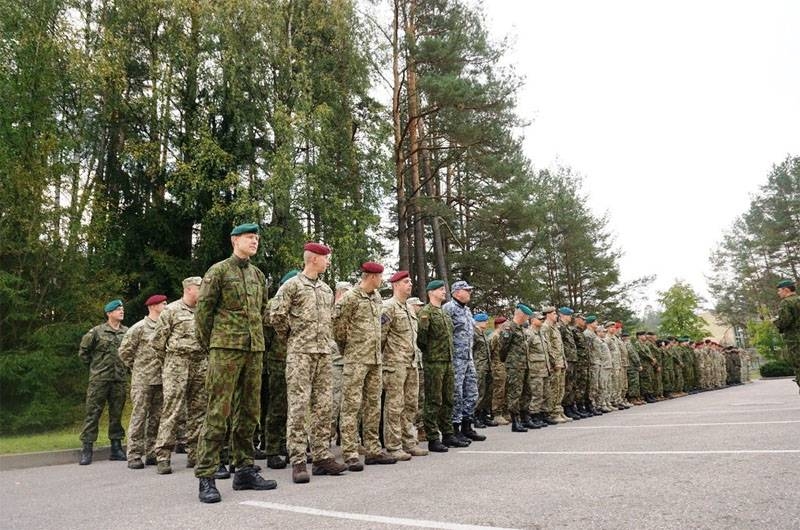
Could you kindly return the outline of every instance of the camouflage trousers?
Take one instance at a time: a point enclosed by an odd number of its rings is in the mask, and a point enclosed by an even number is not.
[[[506,360],[506,402],[509,413],[515,415],[521,414],[528,410],[530,403],[524,400],[525,398],[530,399],[532,392],[526,393],[523,391],[529,386],[529,368],[526,361],[516,362]]]
[[[230,418],[230,453],[231,463],[237,468],[247,467],[253,464],[253,437],[260,414],[260,393],[263,358],[263,352],[256,352],[218,348],[210,348],[206,381],[207,405],[206,414],[197,449],[197,465],[195,469],[195,477],[212,477],[219,467],[220,455],[226,440],[226,423]]]
[[[163,403],[163,385],[133,385],[130,392],[132,407],[128,431],[127,456],[129,461],[146,456],[154,455]]]
[[[343,364],[333,364],[331,372],[332,397],[331,416],[331,428],[330,426],[331,437],[335,437],[337,431],[340,427],[340,417],[342,397],[343,371]]]
[[[653,384],[654,392],[656,396],[663,397],[664,393],[663,380],[662,370],[659,366],[658,368],[654,369],[653,376]]]
[[[576,403],[578,392],[577,369],[577,360],[569,361],[565,372],[564,392],[564,396],[562,400],[562,406],[568,407]]]
[[[416,447],[417,439],[414,424],[418,408],[419,379],[417,367],[401,365],[391,366],[383,365],[383,389],[385,393],[383,422],[384,444],[387,450],[392,451]]]
[[[191,458],[195,457],[199,437],[208,404],[206,389],[206,378],[208,359],[203,353],[190,356],[168,354],[164,361],[162,371],[163,393],[163,403],[160,423],[154,450],[158,461],[169,461],[180,430],[185,433],[187,455]]]
[[[565,388],[565,370],[563,369],[554,369],[550,375],[546,380],[546,399],[545,410],[551,415],[556,415],[563,414],[563,408],[561,404],[564,396]]]
[[[620,375],[621,377],[620,366],[612,366],[609,375],[609,382],[608,399],[609,403],[616,404],[621,401],[620,392],[621,388]]]
[[[454,391],[452,417],[452,423],[459,423],[466,418],[471,420],[477,403],[478,395],[476,372],[472,359],[453,359],[454,379]]]
[[[486,411],[487,413],[491,408],[491,377],[489,359],[477,359],[474,361],[476,376],[478,397],[474,413]]]
[[[419,390],[418,397],[419,395],[417,413],[415,423],[418,429],[424,429],[424,420],[425,398],[425,383],[424,370],[421,366],[417,369],[419,376]]]
[[[786,359],[790,365],[794,367],[795,371],[795,381],[800,388],[800,343],[793,340],[786,340]],[[747,371],[749,377],[749,370],[748,372]]]
[[[85,408],[85,417],[82,430],[79,436],[80,440],[85,443],[94,443],[98,437],[99,419],[107,402],[109,413],[108,436],[109,440],[122,440],[125,434],[121,421],[127,393],[126,381],[90,380],[87,388]]]
[[[627,377],[627,385],[628,387],[626,395],[628,398],[635,399],[639,398],[641,394],[640,387],[640,373],[637,367],[633,366],[629,366],[626,373]]]
[[[601,383],[601,374],[602,370],[600,366],[594,364],[589,367],[590,383],[589,400],[593,407],[600,407],[603,403],[603,399],[602,395],[603,389]]]
[[[501,415],[506,413],[506,396],[505,392],[507,375],[505,365],[497,359],[490,360],[491,366],[491,410],[494,415]]]
[[[424,426],[428,441],[439,440],[439,431],[444,437],[454,433],[451,421],[453,402],[454,373],[452,364],[448,362],[434,362],[430,361],[425,363],[424,368],[425,401],[424,408]]]
[[[585,403],[590,401],[590,388],[591,378],[590,376],[591,366],[586,362],[580,360],[576,363],[575,380],[575,390],[576,402],[581,403],[581,402]]]
[[[662,372],[662,377],[664,392],[666,393],[675,392],[674,377],[674,373],[673,368],[671,364],[670,364],[663,367]]]
[[[330,437],[332,395],[331,380],[331,359],[329,354],[309,353],[288,353],[286,362],[287,419],[286,434],[290,465],[306,463],[306,447],[310,438],[313,462],[334,457],[329,449]]]
[[[611,406],[612,388],[612,368],[601,368],[599,374],[599,379],[600,401],[602,405]]]
[[[286,447],[287,413],[286,362],[277,360],[267,360],[267,372],[268,396],[264,427],[265,433],[265,451],[268,456],[282,454]]]
[[[340,424],[342,455],[344,460],[358,457],[359,438],[358,434],[359,416],[361,417],[363,432],[363,443],[368,455],[380,454],[381,449],[379,435],[381,408],[382,378],[382,366],[377,364],[345,363],[343,371],[342,398]]]
[[[528,376],[528,383],[523,391],[521,403],[527,403],[527,412],[531,414],[537,414],[545,411],[545,377],[534,375],[534,371],[530,369]],[[521,409],[520,412],[524,413],[526,409]]]
[[[680,393],[684,391],[684,384],[683,372],[682,367],[676,366],[673,372],[673,390]]]

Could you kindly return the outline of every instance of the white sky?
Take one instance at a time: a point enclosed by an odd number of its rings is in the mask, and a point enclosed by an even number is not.
[[[519,98],[519,114],[533,122],[524,132],[526,152],[537,168],[568,165],[584,176],[593,211],[610,213],[610,228],[624,254],[620,265],[624,281],[654,273],[658,277],[644,297],[655,304],[657,291],[667,289],[676,278],[684,279],[708,299],[705,276],[710,274],[709,253],[738,215],[747,211],[751,195],[764,183],[773,163],[779,163],[789,154],[800,155],[800,1],[581,1],[485,0],[484,5],[492,38],[512,37],[506,62],[527,79]]]

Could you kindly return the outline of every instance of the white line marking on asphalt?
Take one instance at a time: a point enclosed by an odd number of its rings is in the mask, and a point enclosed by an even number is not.
[[[800,450],[790,449],[788,450],[703,450],[673,451],[499,451],[485,450],[487,451],[465,450],[459,450],[456,454],[483,454],[506,455],[579,455],[587,456],[600,455],[684,455],[707,454],[793,454],[800,453]]]
[[[712,414],[717,415],[740,414],[770,413],[777,412],[794,412],[800,410],[800,407],[794,407],[792,408],[764,408],[742,409],[729,410],[725,409],[709,409],[697,411],[686,411],[682,410],[668,411],[641,411],[641,409],[637,409],[632,413],[624,413],[626,417],[668,416],[669,415],[705,415]]]
[[[800,423],[800,420],[779,420],[775,421],[736,422],[691,423],[655,424],[627,425],[604,425],[582,426],[562,426],[560,430],[583,429],[623,429],[646,428],[690,427],[697,426],[730,426],[753,425],[784,424],[791,424]]]
[[[370,522],[381,523],[389,525],[452,530],[514,530],[499,527],[483,526],[453,523],[416,519],[401,518],[357,513],[353,513],[325,510],[307,507],[260,501],[244,501],[239,504],[275,510],[326,517]]]

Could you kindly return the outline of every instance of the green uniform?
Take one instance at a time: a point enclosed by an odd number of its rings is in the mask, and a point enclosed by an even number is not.
[[[269,321],[264,327],[265,337],[267,372],[267,389],[266,410],[261,412],[264,419],[265,443],[264,452],[269,456],[273,456],[286,453],[287,392],[286,387],[286,343],[277,334]],[[274,297],[269,303],[270,310],[275,301]]]
[[[506,402],[509,413],[513,415],[518,415],[528,411],[529,403],[522,402],[524,391],[528,384],[529,372],[528,338],[523,327],[512,321],[507,324],[506,328],[495,334],[497,337],[494,347],[500,360],[504,362],[506,370]]]
[[[788,361],[794,366],[796,376],[795,380],[800,387],[800,298],[795,292],[781,300],[777,317],[775,320],[775,325],[782,336],[786,345]]]
[[[81,340],[78,355],[83,362],[89,365],[90,372],[86,398],[86,414],[79,440],[85,443],[94,443],[98,436],[98,423],[104,407],[108,402],[109,416],[108,436],[110,440],[121,440],[125,434],[121,422],[122,412],[126,399],[126,386],[127,370],[118,354],[118,349],[128,328],[122,325],[116,330],[106,323],[93,327]]]
[[[454,352],[453,339],[453,324],[450,316],[440,308],[428,303],[418,314],[418,328],[417,343],[422,353],[425,391],[424,422],[428,442],[439,439],[438,431],[445,437],[454,433],[451,419],[454,391],[454,375],[452,360]]]
[[[195,312],[196,333],[202,348],[209,351],[206,385],[208,404],[202,432],[199,442],[195,477],[212,477],[218,468],[220,453],[225,443],[226,421],[231,420],[230,437],[231,462],[237,469],[253,465],[253,437],[260,414],[260,397],[263,357],[265,346],[263,328],[268,310],[264,274],[247,260],[233,256],[212,266],[206,273],[203,279]]]
[[[577,346],[574,335],[570,326],[559,321],[558,324],[558,329],[561,335],[566,363],[565,381],[564,396],[562,402],[563,407],[569,407],[576,404],[578,395],[578,382],[577,378],[578,368],[578,359]]]
[[[473,346],[472,351],[476,374],[478,393],[478,400],[475,413],[489,412],[491,409],[491,372],[490,361],[489,338],[486,333],[475,325],[473,332]]]
[[[640,374],[642,370],[642,363],[634,344],[629,341],[623,341],[623,345],[627,351],[629,363],[626,372],[628,383],[627,397],[633,399],[637,399],[641,396],[640,381]]]

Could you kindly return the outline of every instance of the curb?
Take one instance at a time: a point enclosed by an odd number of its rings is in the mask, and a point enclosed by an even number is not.
[[[80,455],[81,449],[64,450],[26,453],[4,455],[0,455],[0,471],[5,471],[57,465],[73,464],[77,465],[80,459]],[[110,455],[110,446],[104,446],[102,447],[95,447],[93,454],[93,460],[107,460]],[[123,445],[123,451],[127,447]]]

